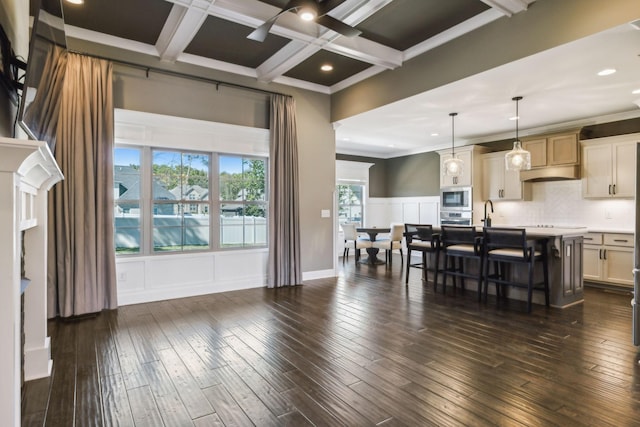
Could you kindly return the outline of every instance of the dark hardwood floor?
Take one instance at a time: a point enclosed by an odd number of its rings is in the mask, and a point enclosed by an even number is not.
[[[432,284],[424,285],[415,268],[406,287],[399,256],[391,266],[354,265],[353,256],[341,269],[339,278],[308,281],[300,287],[271,290],[261,288],[123,307],[79,322],[50,321],[54,366],[52,377],[26,383],[23,402],[23,425],[56,426],[303,426],[307,425],[384,426],[640,426],[640,372],[637,349],[632,345],[630,295],[590,288],[586,290],[585,303],[561,310],[537,305],[529,315],[523,302],[478,303],[474,292],[434,294]]]

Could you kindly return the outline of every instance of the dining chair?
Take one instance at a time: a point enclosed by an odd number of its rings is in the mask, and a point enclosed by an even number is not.
[[[456,289],[456,278],[460,276],[461,282],[461,289],[464,293],[465,287],[465,278],[471,278],[477,280],[477,284],[478,300],[482,300],[483,262],[482,237],[478,235],[474,226],[449,226],[441,225],[441,249],[444,255],[443,282],[443,293],[446,293],[447,280],[447,276],[452,276],[454,292]],[[465,264],[467,260],[476,260],[478,265],[478,271],[476,272],[466,269]]]
[[[532,296],[533,290],[543,290],[545,297],[545,305],[549,306],[549,276],[546,244],[546,240],[538,251],[535,246],[535,241],[528,240],[525,229],[485,227],[483,231],[484,257],[484,263],[485,301],[487,296],[489,283],[494,283],[496,287],[496,294],[499,298],[501,294],[499,287],[510,286],[527,288],[527,312],[531,312],[532,306]],[[514,274],[508,275],[506,269],[506,264],[518,264],[527,266],[527,282],[517,281]],[[534,269],[536,261],[542,263],[544,277],[542,281],[534,284]],[[493,274],[489,274],[489,268],[492,262],[494,266]]]
[[[384,249],[385,251],[385,259],[390,265],[392,262],[392,252],[395,248],[399,250],[402,262],[404,261],[403,256],[402,244],[402,240],[404,235],[404,224],[392,224],[390,228],[389,238],[376,239],[373,243],[373,248]]]
[[[358,262],[359,261],[361,249],[364,249],[372,247],[372,243],[369,238],[360,237],[356,229],[357,225],[353,223],[345,223],[341,225],[344,235],[344,241],[343,264],[348,257],[349,253],[349,249],[353,248],[355,251],[355,261]]]
[[[433,226],[430,224],[405,224],[405,230],[404,235],[407,248],[407,262],[405,278],[405,283],[408,284],[410,267],[423,269],[423,280],[428,281],[428,271],[434,271],[434,290],[436,289],[439,269],[439,254],[440,245],[439,234],[433,232]],[[411,263],[411,251],[417,251],[421,252],[421,263]],[[429,258],[435,259],[435,268],[429,268]],[[431,258],[428,254],[432,254]]]

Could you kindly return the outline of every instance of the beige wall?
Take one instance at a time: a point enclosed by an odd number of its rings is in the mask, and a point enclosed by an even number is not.
[[[402,67],[384,72],[332,95],[332,107],[331,120],[336,121],[412,96],[551,48],[640,18],[640,0],[538,0],[526,11],[508,18],[504,17],[406,62]]]

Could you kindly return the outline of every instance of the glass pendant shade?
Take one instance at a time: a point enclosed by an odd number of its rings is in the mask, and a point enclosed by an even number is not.
[[[456,156],[457,155],[452,155],[452,158],[447,159],[443,162],[444,166],[444,176],[458,177],[462,175],[463,169],[463,161]]]
[[[505,154],[505,164],[507,170],[515,170],[513,171],[527,170],[531,169],[531,157],[530,152],[523,149],[520,140],[515,140],[512,150]]]
[[[506,170],[514,171],[527,170],[531,169],[531,157],[530,152],[523,149],[520,141],[518,138],[519,119],[518,108],[518,102],[523,98],[519,96],[511,99],[516,102],[516,114],[515,118],[516,122],[516,138],[513,145],[513,149],[505,154],[505,164]]]
[[[452,120],[452,158],[446,159],[443,163],[443,176],[456,177],[462,176],[463,172],[463,161],[456,156],[454,148],[454,119],[457,113],[450,113]]]

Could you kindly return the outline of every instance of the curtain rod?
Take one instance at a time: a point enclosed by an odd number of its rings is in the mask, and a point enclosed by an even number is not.
[[[147,66],[127,61],[120,60],[72,50],[67,50],[71,53],[93,57],[97,59],[107,60],[119,64],[145,70],[148,78],[150,71],[157,73],[209,83],[216,84],[216,89],[220,86],[224,86],[272,95],[279,95],[288,97],[292,96],[283,93],[256,88],[249,86],[212,79],[175,71],[166,70],[159,68]]]

